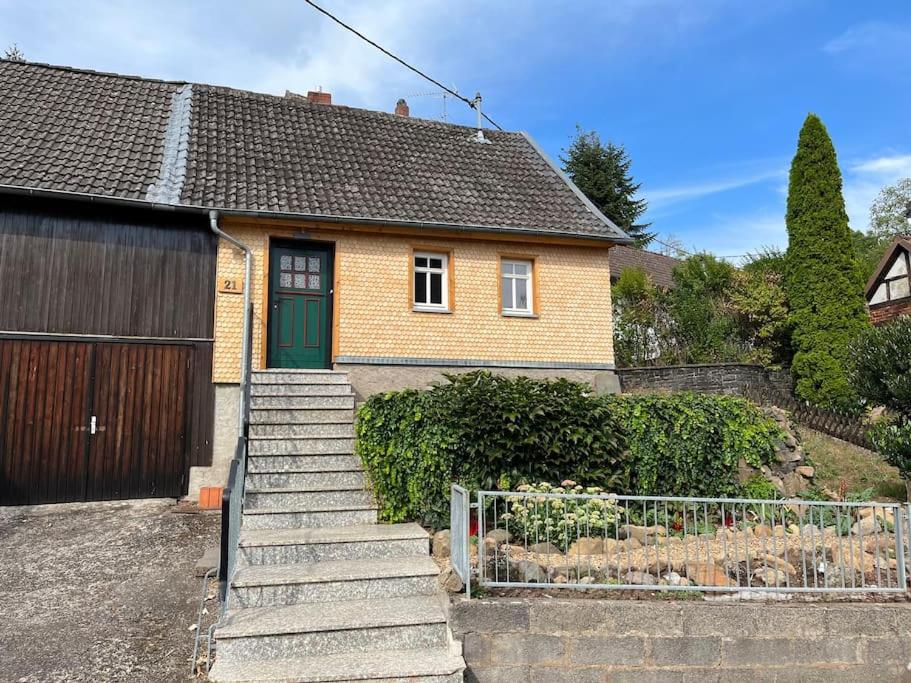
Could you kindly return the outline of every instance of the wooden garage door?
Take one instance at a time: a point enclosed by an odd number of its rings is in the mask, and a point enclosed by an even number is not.
[[[193,347],[176,345],[95,343],[0,339],[0,504],[7,505],[149,497],[174,497],[182,495],[186,466],[188,383],[193,360]]]

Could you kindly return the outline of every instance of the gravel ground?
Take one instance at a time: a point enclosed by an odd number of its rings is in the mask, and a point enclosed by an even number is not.
[[[0,680],[16,682],[73,681],[176,681],[188,679],[194,634],[189,628],[195,623],[201,580],[193,575],[193,567],[206,546],[218,544],[218,515],[176,513],[173,501],[131,501],[10,508],[0,509]]]

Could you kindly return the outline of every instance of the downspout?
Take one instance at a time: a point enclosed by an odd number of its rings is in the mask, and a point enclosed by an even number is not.
[[[249,399],[251,340],[251,317],[250,313],[251,295],[252,251],[249,247],[230,235],[221,230],[218,226],[218,212],[212,209],[209,213],[209,218],[211,231],[219,237],[225,240],[244,253],[245,265],[244,276],[243,317],[243,333],[241,363],[241,376],[238,423],[238,437],[245,437],[244,426],[247,414],[247,403]]]

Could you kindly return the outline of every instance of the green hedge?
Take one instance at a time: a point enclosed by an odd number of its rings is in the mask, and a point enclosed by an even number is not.
[[[587,486],[598,486],[614,492],[665,495],[727,495],[741,492],[735,476],[739,457],[757,467],[772,460],[776,441],[783,438],[775,423],[742,398],[689,394],[594,397],[588,385],[564,380],[549,381],[503,377],[482,371],[447,377],[448,381],[427,391],[401,391],[373,396],[358,410],[357,450],[381,503],[381,517],[387,521],[417,520],[437,527],[448,519],[448,487],[453,480],[470,488],[508,489],[523,483],[571,479]]]

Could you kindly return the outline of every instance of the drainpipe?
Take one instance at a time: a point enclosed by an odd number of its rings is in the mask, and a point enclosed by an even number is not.
[[[244,424],[247,412],[248,393],[250,381],[250,348],[251,318],[250,314],[251,292],[252,255],[250,248],[218,227],[218,212],[212,209],[209,213],[210,228],[212,232],[243,252],[245,261],[243,306],[244,314],[241,365],[241,376],[238,425],[238,437],[244,437]]]

